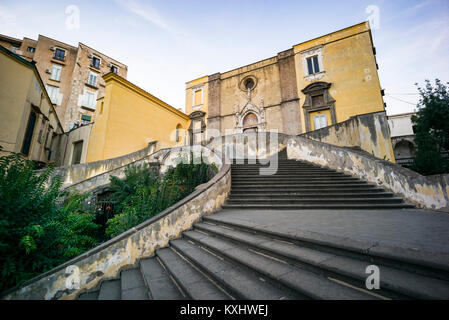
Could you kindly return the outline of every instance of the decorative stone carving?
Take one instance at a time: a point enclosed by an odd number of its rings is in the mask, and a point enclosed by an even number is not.
[[[248,102],[241,112],[235,112],[236,127],[235,129],[236,133],[242,133],[245,129],[252,128],[257,128],[258,131],[264,131],[266,128],[266,121],[265,110],[263,106],[263,100],[261,100],[261,106],[259,107],[255,105],[250,102]],[[257,118],[257,123],[250,122],[245,125],[244,121],[246,117],[251,114],[254,114]]]

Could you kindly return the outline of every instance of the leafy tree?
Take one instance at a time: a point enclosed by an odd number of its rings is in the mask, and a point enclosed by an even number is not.
[[[93,222],[95,218],[84,204],[85,196],[67,194],[61,191],[61,178],[50,179],[53,168],[48,168],[39,175],[34,171],[36,165],[32,162],[24,159],[18,154],[0,157],[0,291],[13,287],[41,273],[45,272],[97,245],[97,232],[98,226]]]
[[[449,150],[449,91],[447,86],[437,78],[433,87],[429,80],[426,80],[425,88],[417,87],[421,97],[418,106],[419,110],[416,115],[411,118],[415,128],[415,141],[417,148],[415,155],[414,162],[411,167],[414,170],[425,175],[439,174],[449,172],[449,160],[441,155]]]

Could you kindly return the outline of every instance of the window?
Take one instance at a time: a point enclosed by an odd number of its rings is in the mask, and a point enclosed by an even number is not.
[[[81,162],[81,158],[83,145],[83,141],[78,141],[73,144],[73,146],[72,165],[77,164],[78,164]]]
[[[51,80],[60,81],[61,72],[62,68],[61,66],[57,65],[54,64],[52,67],[51,76],[50,78]]]
[[[36,49],[33,47],[27,47],[27,52],[29,52],[34,53]]]
[[[300,51],[303,70],[303,74],[306,81],[314,81],[319,80],[324,77],[325,69],[323,62],[323,57],[324,53],[323,50],[323,46],[318,46],[311,48],[301,52]]]
[[[32,112],[31,111],[28,121],[26,130],[22,147],[21,152],[26,156],[28,156],[30,149],[34,130],[36,121],[36,113]]]
[[[323,128],[327,126],[327,119],[326,114],[319,114],[314,116],[314,126],[315,130],[317,130]]]
[[[318,56],[315,56],[307,58],[307,62],[308,72],[309,75],[317,73],[321,72],[320,71],[318,59]]]
[[[55,50],[54,59],[62,61],[65,61],[65,50],[60,49],[56,48]]]
[[[51,85],[46,85],[46,87],[47,91],[52,103],[54,104],[58,104],[59,96],[59,88]]]
[[[84,115],[84,113],[81,117],[81,121],[83,125],[89,124],[91,121],[91,119],[92,117],[88,115]]]
[[[96,107],[96,94],[90,91],[85,91],[84,100],[84,106],[91,109],[95,109]]]
[[[94,72],[90,72],[89,78],[88,80],[88,84],[92,86],[96,86],[97,84],[98,74]]]
[[[176,142],[179,142],[180,140],[180,135],[182,128],[182,127],[179,123],[176,128],[176,134],[175,138]]]
[[[193,91],[193,106],[198,106],[203,104],[203,89],[201,88]]]
[[[245,84],[246,89],[249,90],[253,88],[254,86],[254,81],[252,79],[248,79]]]
[[[111,65],[111,72],[115,74],[118,74],[118,67],[117,67],[113,65],[112,67]]]
[[[93,67],[99,69],[100,67],[100,65],[101,59],[97,57],[93,56],[92,59],[91,63],[91,67]]]

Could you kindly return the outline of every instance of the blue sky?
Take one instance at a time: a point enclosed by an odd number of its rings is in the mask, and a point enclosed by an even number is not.
[[[398,0],[286,1],[240,0],[214,1],[137,0],[57,1],[0,0],[0,33],[19,38],[26,37],[37,39],[39,33],[73,45],[82,42],[128,65],[128,79],[139,86],[177,108],[185,108],[185,82],[206,75],[225,71],[271,57],[295,44],[350,26],[369,19],[374,22],[373,35],[379,66],[380,85],[386,90],[387,114],[394,114],[412,111],[418,99],[415,83],[423,84],[425,79],[439,78],[445,82],[449,82],[449,0]],[[79,9],[79,26],[67,24],[67,7],[73,5]]]

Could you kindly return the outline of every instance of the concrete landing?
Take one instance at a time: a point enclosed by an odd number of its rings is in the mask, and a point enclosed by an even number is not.
[[[449,266],[449,214],[434,211],[417,209],[373,210],[247,210],[236,210],[226,209],[206,218],[212,222],[216,221],[249,227],[259,230],[281,235],[286,235],[300,239],[303,238],[317,242],[338,244],[342,248],[346,247],[372,253],[380,253],[386,256],[399,254],[411,258],[422,259]]]

